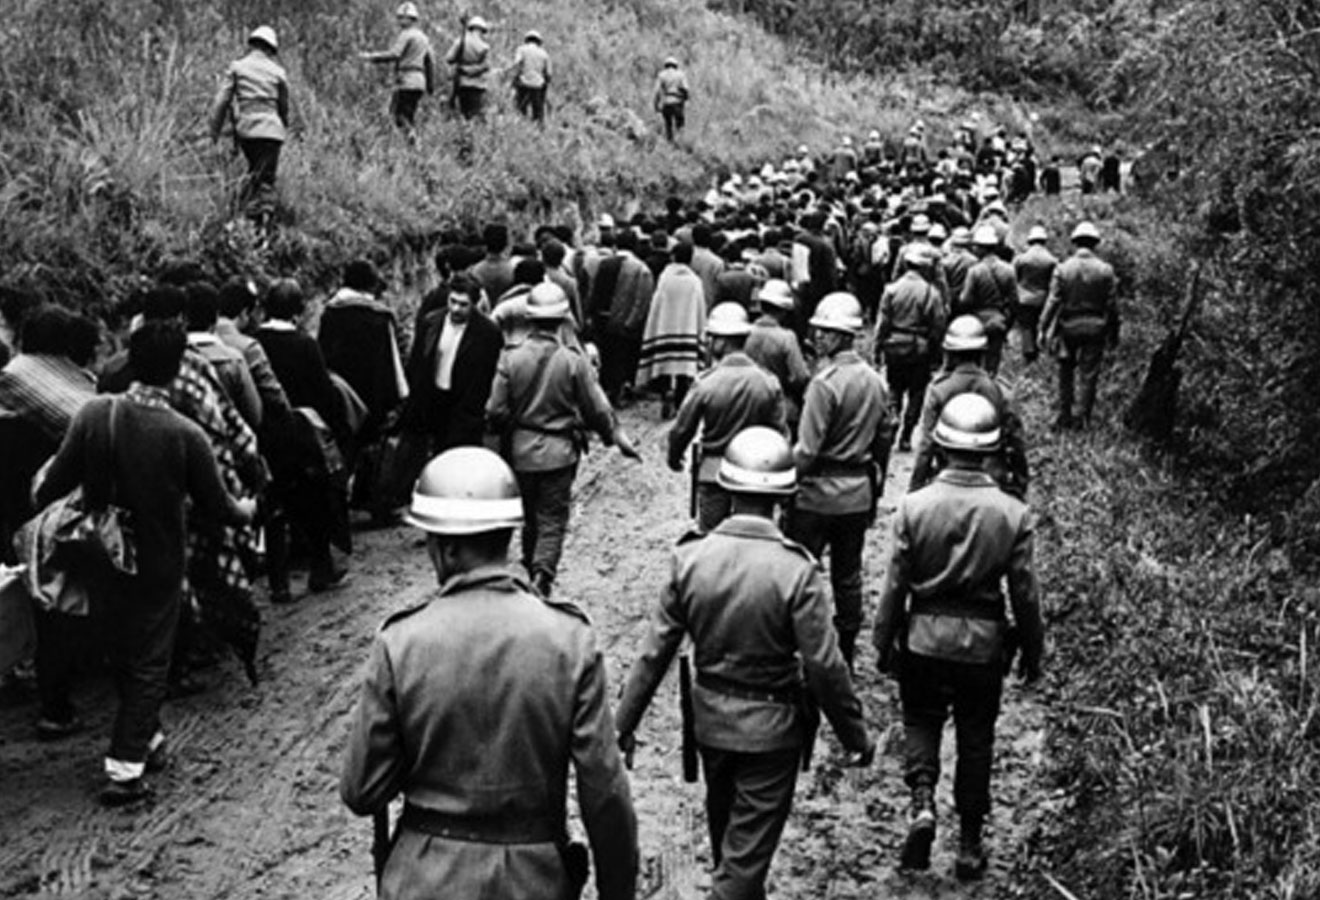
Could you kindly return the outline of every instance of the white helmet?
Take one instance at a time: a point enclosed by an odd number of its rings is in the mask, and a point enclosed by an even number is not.
[[[263,25],[253,30],[248,38],[248,44],[258,43],[263,44],[273,51],[278,51],[278,41],[276,33],[272,27]]]
[[[411,2],[402,2],[396,10],[396,18],[408,18],[417,21],[420,17],[419,10],[415,3]]]

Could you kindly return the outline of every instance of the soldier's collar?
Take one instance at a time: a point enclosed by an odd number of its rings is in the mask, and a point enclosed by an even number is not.
[[[847,348],[839,351],[828,358],[830,363],[834,365],[839,365],[861,363],[865,362],[858,351],[854,348]]]
[[[958,468],[946,468],[937,475],[937,479],[955,485],[969,487],[977,487],[986,486],[997,487],[997,482],[987,473],[983,470],[978,470]]]
[[[722,357],[719,363],[722,366],[738,366],[755,365],[754,361],[748,356],[744,350],[734,350]]]
[[[531,591],[531,587],[522,569],[509,563],[480,566],[471,570],[451,576],[442,583],[439,592],[439,596],[445,596],[476,587],[489,587],[498,589]]]
[[[741,514],[734,514],[725,519],[714,529],[715,533],[751,538],[778,540],[783,538],[782,532],[772,520],[757,515]]]

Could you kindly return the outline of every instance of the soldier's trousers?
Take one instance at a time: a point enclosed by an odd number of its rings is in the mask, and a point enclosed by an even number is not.
[[[1037,330],[1042,310],[1041,306],[1022,304],[1018,304],[1015,309],[1014,322],[1014,329],[1019,335],[1021,350],[1024,360],[1029,363],[1035,360],[1039,353],[1037,338]]]
[[[710,533],[731,513],[731,496],[715,482],[700,482],[697,486],[697,528],[704,533]]]
[[[954,787],[955,805],[963,819],[984,817],[990,810],[990,787],[995,723],[998,715],[1002,688],[1002,668],[996,664],[959,663],[908,653],[903,660],[900,679],[900,696],[905,729],[905,781],[910,788],[937,786],[940,774],[940,746],[943,727],[951,709],[954,721],[957,753]]]
[[[808,548],[819,560],[828,547],[830,578],[835,608],[835,624],[842,643],[851,647],[862,626],[862,554],[869,517],[867,512],[832,514],[794,509],[790,518],[788,537]],[[851,663],[851,651],[844,653]]]
[[[716,866],[710,896],[713,900],[762,900],[765,896],[765,881],[791,807],[801,756],[799,749],[759,753],[742,753],[701,746],[700,750],[706,785],[706,809],[714,862]]]
[[[571,508],[571,490],[577,468],[575,464],[563,468],[546,471],[516,473],[522,500],[524,520],[521,538],[522,563],[532,577],[542,576],[550,581],[554,580],[562,554]]]
[[[885,369],[890,395],[891,408],[896,418],[901,417],[900,441],[908,442],[920,418],[926,390],[931,380],[930,364],[924,358],[913,362],[897,362],[886,358]]]
[[[1059,418],[1065,422],[1075,421],[1085,424],[1089,421],[1093,409],[1104,350],[1103,338],[1079,340],[1063,340],[1064,351],[1059,360]]]

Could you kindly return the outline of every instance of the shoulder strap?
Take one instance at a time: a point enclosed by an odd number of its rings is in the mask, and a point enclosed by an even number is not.
[[[513,414],[512,420],[515,427],[523,427],[523,419],[530,406],[532,397],[540,389],[549,363],[559,350],[559,346],[557,346],[538,360],[525,392],[518,397],[517,408],[512,410]]]

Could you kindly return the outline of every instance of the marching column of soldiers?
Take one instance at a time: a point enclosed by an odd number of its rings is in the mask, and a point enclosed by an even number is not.
[[[512,435],[511,450],[450,449],[425,466],[407,520],[424,531],[441,588],[434,599],[390,618],[376,641],[343,779],[343,798],[355,812],[381,815],[394,795],[407,800],[393,847],[381,855],[381,896],[420,898],[435,890],[545,898],[576,895],[593,860],[601,898],[635,897],[639,855],[628,777],[643,716],[676,657],[682,698],[684,776],[705,781],[713,898],[764,898],[767,878],[823,713],[842,747],[844,766],[868,766],[877,750],[853,681],[862,629],[870,617],[876,665],[897,682],[909,816],[895,860],[904,871],[928,870],[937,833],[941,732],[951,716],[957,736],[953,794],[959,836],[953,871],[960,880],[979,880],[986,871],[995,724],[1013,662],[1025,685],[1040,679],[1046,640],[1034,562],[1027,438],[1008,372],[1035,365],[1042,350],[1059,361],[1059,429],[1090,425],[1102,355],[1119,335],[1113,271],[1095,252],[1101,233],[1085,221],[1070,234],[1077,251],[1062,264],[1048,252],[1049,231],[1035,224],[1015,254],[1010,216],[996,185],[1013,180],[1015,147],[942,179],[921,153],[905,152],[901,165],[875,133],[862,156],[842,151],[818,162],[805,152],[747,178],[730,177],[687,209],[675,199],[658,219],[601,217],[598,239],[569,252],[563,269],[586,302],[577,317],[552,279],[532,287],[521,310],[532,330],[504,348],[486,413],[491,431]],[[567,598],[549,599],[562,545],[576,455],[564,435],[589,429],[634,456],[592,365],[598,325],[637,300],[618,282],[619,258],[644,245],[655,271],[689,273],[686,289],[704,293],[705,327],[646,334],[642,346],[677,349],[699,341],[706,366],[681,398],[668,438],[667,465],[690,473],[692,530],[674,549],[648,631],[612,714],[586,616]],[[895,453],[914,453],[911,482],[896,506],[878,606],[865,609],[863,552]],[[574,767],[589,849],[571,842],[564,829],[568,764]],[[612,398],[620,406],[654,389],[669,409],[671,381],[648,387],[629,370]],[[527,448],[565,441],[562,459],[545,471],[529,468]],[[858,298],[858,280],[880,269],[883,287],[869,310]],[[521,525],[523,567],[509,566],[506,548]],[[537,414],[552,397],[559,413]]]

